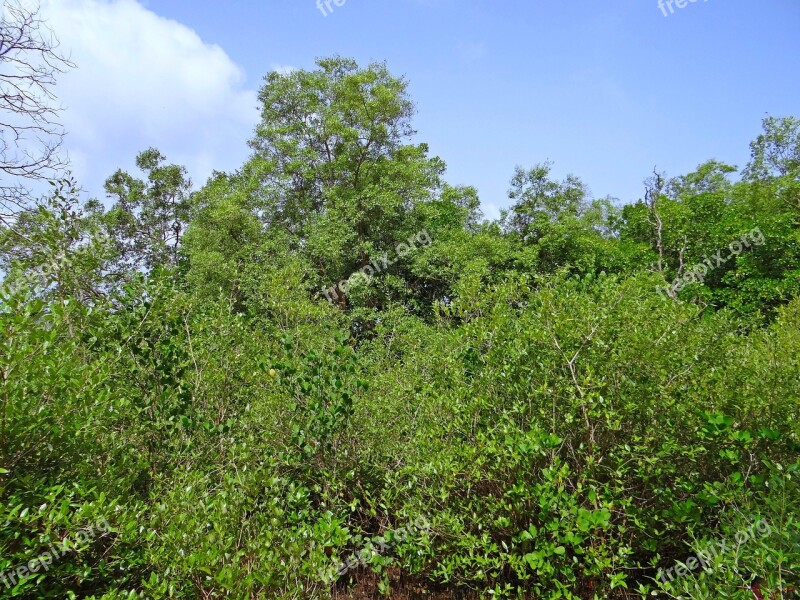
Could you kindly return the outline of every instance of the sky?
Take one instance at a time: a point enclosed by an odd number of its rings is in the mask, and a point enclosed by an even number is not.
[[[315,58],[339,54],[361,62],[385,61],[392,73],[406,77],[415,107],[416,142],[426,142],[448,165],[446,179],[453,184],[474,185],[479,191],[485,215],[495,219],[508,204],[507,190],[514,168],[552,160],[554,176],[578,175],[588,185],[593,197],[611,196],[626,204],[641,198],[644,179],[656,168],[670,176],[684,174],[712,158],[744,168],[749,156],[749,143],[758,135],[764,116],[800,116],[800,0],[676,0],[660,8],[657,0],[341,0],[321,10],[315,0],[42,0],[44,15],[77,68],[60,78],[57,88],[73,172],[88,195],[104,199],[102,182],[119,167],[133,172],[136,153],[155,146],[173,163],[185,164],[197,187],[215,170],[233,171],[250,155],[247,143],[259,118],[256,93],[270,70],[313,69]]]

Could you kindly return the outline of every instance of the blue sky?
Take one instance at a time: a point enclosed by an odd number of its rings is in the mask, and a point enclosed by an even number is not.
[[[447,162],[449,182],[477,186],[488,217],[509,204],[506,192],[514,166],[553,160],[555,175],[578,174],[597,198],[612,195],[627,203],[641,197],[642,181],[655,166],[673,176],[687,172],[710,157],[743,167],[763,116],[800,115],[800,0],[699,0],[664,16],[656,0],[526,0],[348,0],[325,17],[312,0],[46,0],[53,27],[84,73],[68,75],[62,95],[76,173],[88,191],[101,197],[100,183],[117,166],[132,168],[134,153],[153,144],[175,161],[186,163],[197,184],[202,183],[212,169],[229,170],[241,165],[248,153],[246,142],[256,121],[255,94],[265,73],[276,68],[312,68],[316,57],[339,54],[362,61],[385,60],[392,72],[406,76],[418,110],[415,120],[418,137]]]

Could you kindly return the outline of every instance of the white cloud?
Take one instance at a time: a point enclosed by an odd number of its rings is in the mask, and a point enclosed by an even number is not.
[[[43,15],[61,42],[61,48],[79,67],[59,79],[56,92],[65,109],[63,120],[68,132],[66,143],[78,181],[93,195],[102,197],[102,181],[118,167],[132,169],[135,154],[151,145],[159,148],[169,161],[186,165],[196,183],[203,183],[212,169],[229,170],[238,167],[248,155],[247,142],[258,119],[256,91],[244,89],[244,71],[218,46],[204,42],[195,32],[181,23],[158,16],[134,0],[43,0]]]

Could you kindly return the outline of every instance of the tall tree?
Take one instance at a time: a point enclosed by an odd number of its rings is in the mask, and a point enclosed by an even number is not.
[[[136,166],[147,175],[146,181],[134,177],[120,169],[105,181],[106,195],[117,201],[103,217],[110,236],[115,241],[120,267],[132,269],[153,268],[162,265],[178,265],[179,247],[190,216],[190,194],[192,184],[183,165],[165,164],[165,158],[157,149],[151,148],[136,156]],[[98,209],[97,203],[93,203],[91,208]]]
[[[578,216],[586,210],[588,192],[584,183],[577,177],[570,175],[561,182],[550,179],[551,163],[542,163],[528,169],[518,166],[512,179],[508,195],[515,203],[512,208],[509,223],[511,229],[516,231],[525,241],[534,242],[544,235],[549,225],[566,216]]]
[[[750,144],[752,158],[745,172],[745,177],[751,180],[760,178],[792,176],[796,178],[800,177],[800,119],[793,117],[769,117],[762,121],[763,133]]]
[[[246,172],[256,174],[262,182],[264,218],[271,227],[288,233],[295,247],[301,247],[327,277],[342,277],[354,269],[368,264],[374,254],[385,250],[415,231],[408,215],[415,205],[430,198],[440,185],[439,178],[444,168],[442,161],[427,156],[427,145],[411,145],[413,105],[407,94],[407,82],[391,75],[384,64],[373,64],[361,69],[354,60],[336,57],[318,60],[318,70],[268,75],[259,96],[263,105],[262,120],[251,143],[256,155],[246,168]]]

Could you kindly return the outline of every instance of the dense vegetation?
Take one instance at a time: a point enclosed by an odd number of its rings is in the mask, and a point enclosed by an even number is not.
[[[652,173],[637,204],[592,198],[579,177],[554,180],[548,163],[515,170],[510,185],[511,207],[498,222],[483,220],[477,190],[444,183],[445,164],[416,139],[407,84],[378,63],[363,67],[337,56],[319,61],[316,70],[268,75],[259,97],[263,109],[247,163],[194,189],[184,169],[150,148],[136,158],[141,174],[115,173],[106,181],[107,200],[79,204],[75,182],[53,181],[53,194],[0,229],[0,257],[5,275],[0,302],[0,573],[0,598],[327,598],[369,588],[390,596],[402,588],[502,598],[790,598],[800,575],[800,120],[768,117],[739,178],[735,167],[712,160],[680,178]],[[41,569],[23,566],[66,540],[71,545]],[[721,540],[728,547],[698,566],[692,557]],[[76,532],[104,523],[75,543]]]

